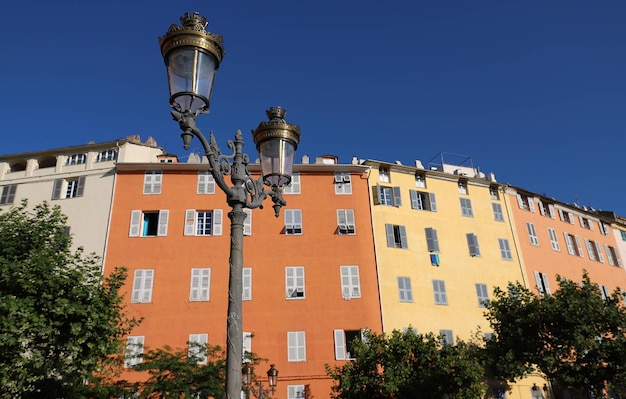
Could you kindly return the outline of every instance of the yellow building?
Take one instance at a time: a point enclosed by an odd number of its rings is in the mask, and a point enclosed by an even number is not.
[[[414,328],[419,333],[442,334],[444,342],[453,343],[458,339],[467,340],[490,333],[489,324],[484,315],[483,301],[492,295],[494,287],[505,287],[510,282],[520,281],[528,286],[528,279],[522,266],[505,205],[503,192],[504,186],[497,183],[493,174],[486,175],[474,168],[469,157],[458,160],[459,156],[441,154],[437,162],[431,162],[425,168],[419,161],[413,166],[369,160],[362,162],[371,167],[370,184],[372,203],[372,215],[384,332]],[[542,387],[543,379],[531,378],[517,384],[507,393],[506,398],[531,398],[533,382]]]

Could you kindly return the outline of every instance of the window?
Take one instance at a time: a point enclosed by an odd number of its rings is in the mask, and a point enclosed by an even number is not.
[[[355,225],[354,210],[350,209],[338,209],[337,212],[338,230],[338,234],[343,235],[355,235]]]
[[[490,198],[493,200],[499,200],[499,197],[498,186],[490,186],[489,188]]]
[[[601,296],[604,301],[606,301],[611,298],[611,294],[607,286],[601,285],[599,285],[599,288]]]
[[[206,346],[208,342],[208,334],[189,334],[188,347],[188,357],[193,363],[202,365],[207,364],[207,350]]]
[[[498,241],[502,259],[507,260],[512,260],[512,255],[509,244],[509,241],[506,239],[499,238]]]
[[[242,282],[243,286],[242,291],[242,300],[252,300],[252,268],[248,267],[244,267],[242,270]]]
[[[130,224],[129,237],[148,236],[166,236],[167,234],[169,210],[151,211],[132,210],[131,215],[131,219]]]
[[[215,181],[213,177],[208,170],[204,171],[198,171],[197,190],[197,194],[215,194]]]
[[[540,214],[543,216],[547,216],[553,218],[551,219],[555,219],[555,211],[554,204],[550,203],[546,203],[541,200],[538,201],[538,202]]]
[[[210,282],[211,268],[192,268],[191,273],[190,301],[209,301],[210,297]]]
[[[292,173],[291,180],[290,184],[284,186],[283,189],[283,193],[286,194],[300,194],[301,192],[300,175],[299,173]]]
[[[552,228],[548,228],[549,237],[552,249],[556,251],[560,251],[560,247],[558,241],[556,231]]]
[[[335,360],[342,360],[355,359],[353,349],[355,339],[362,340],[363,338],[363,330],[346,330],[336,329],[334,332]]]
[[[460,198],[461,209],[462,211],[462,216],[469,217],[474,217],[471,202],[471,200],[467,198]]]
[[[447,296],[445,285],[445,281],[441,280],[432,280],[433,287],[434,293],[435,304],[440,305],[448,305]]]
[[[584,217],[580,216],[579,217],[579,222],[582,228],[583,228],[594,231],[593,230],[593,221]]]
[[[427,247],[428,251],[431,252],[439,252],[439,246],[438,241],[437,230],[436,230],[432,228],[425,228]]]
[[[390,181],[390,177],[389,170],[388,168],[380,167],[379,170],[379,180],[382,182],[389,183]]]
[[[590,260],[597,261],[604,263],[604,258],[602,253],[601,248],[599,243],[585,238],[586,239],[584,239],[589,256]]]
[[[251,332],[243,332],[243,347],[242,345],[243,352],[242,350],[243,358],[242,363],[249,363],[251,362],[252,350],[252,346],[251,348],[253,335]]]
[[[412,209],[423,210],[435,212],[437,211],[436,199],[434,193],[422,192],[414,190],[409,190],[410,195],[411,199],[411,203]]]
[[[574,224],[574,218],[572,214],[571,213],[561,209],[558,209],[559,216],[561,221],[572,224]]]
[[[118,155],[118,151],[115,149],[107,149],[109,150],[104,150],[97,154],[96,162],[114,161],[117,160]]]
[[[200,210],[188,209],[185,213],[185,219],[184,236],[222,236],[222,217],[223,213],[221,209],[211,210]]]
[[[402,205],[400,187],[389,187],[377,185],[376,188],[376,193],[375,204],[390,206],[394,206],[398,207]]]
[[[477,237],[476,235],[472,233],[467,233],[466,236],[470,255],[471,256],[473,257],[480,256],[480,250]]]
[[[623,241],[626,241],[626,231],[620,231],[621,237]]]
[[[398,283],[398,287],[399,295],[400,302],[413,302],[413,298],[410,277],[398,277],[397,279]]]
[[[295,267],[286,267],[286,298],[291,299],[304,298],[305,289],[304,280],[304,267],[300,266]]]
[[[143,194],[160,194],[162,185],[162,171],[152,170],[154,171],[146,171],[144,175],[144,181]]]
[[[150,269],[137,269],[134,273],[133,289],[131,301],[133,303],[151,303],[153,285],[154,277],[154,270]]]
[[[66,161],[66,165],[73,165],[84,164],[86,161],[86,155],[84,154],[72,154],[67,157]]]
[[[547,275],[543,273],[537,272],[535,270],[534,274],[536,282],[536,286],[538,290],[541,295],[548,295],[551,293],[550,290]]]
[[[251,236],[252,234],[252,210],[248,208],[244,208],[243,211],[246,215],[246,218],[244,219],[243,234],[245,236]]]
[[[468,190],[467,181],[463,180],[459,180],[458,183],[458,188],[459,194],[467,195],[468,194]]]
[[[574,235],[571,235],[564,231],[564,235],[568,251],[569,254],[574,255],[581,257],[584,257],[583,251],[578,236]]]
[[[530,222],[527,222],[526,224],[529,237],[531,245],[538,246],[539,244],[535,229],[534,224]]]
[[[479,307],[484,308],[485,306],[485,302],[489,300],[487,285],[482,283],[476,283],[475,285]]]
[[[128,336],[126,346],[124,367],[129,368],[142,362],[142,357],[144,345],[145,336]]]
[[[606,250],[608,260],[610,265],[622,267],[622,263],[619,254],[614,247],[610,246],[607,244],[605,244],[605,252]]]
[[[361,298],[360,283],[359,270],[358,266],[341,266],[340,268],[342,295],[343,299],[357,298]]]
[[[17,185],[13,184],[15,185],[11,185],[3,186],[2,189],[0,196],[0,205],[9,205],[14,203],[14,201]]]
[[[419,188],[426,188],[426,184],[425,175],[422,173],[416,173],[415,178],[415,186]]]
[[[287,386],[288,390],[288,399],[303,399],[307,397],[306,394],[306,389],[305,385],[289,385]]]
[[[302,235],[302,211],[299,209],[287,209],[284,211],[285,233],[287,235]]]
[[[387,243],[388,247],[395,248],[408,248],[407,241],[406,231],[405,226],[387,224],[385,225],[386,229]]]
[[[608,236],[610,235],[609,228],[604,222],[600,221],[599,220],[599,225],[600,231],[603,235]]]
[[[453,332],[452,330],[448,330],[442,329],[441,331],[440,329],[441,344],[445,346],[450,345],[454,345],[454,341]]]
[[[84,192],[86,176],[81,176],[77,178],[61,179],[57,179],[54,181],[52,198],[53,200],[60,199],[66,199],[78,197],[82,197]]]
[[[351,179],[350,173],[344,172],[335,172],[334,176],[335,194],[352,194]]]
[[[497,203],[492,203],[493,214],[494,216],[494,220],[497,221],[503,222],[504,220],[501,204]]]
[[[303,331],[298,331],[294,332],[288,332],[288,362],[299,362],[306,361],[306,355],[305,332]]]
[[[533,197],[528,196],[520,193],[517,193],[517,197],[518,203],[520,209],[528,210],[532,212],[535,212],[535,208],[534,201]]]

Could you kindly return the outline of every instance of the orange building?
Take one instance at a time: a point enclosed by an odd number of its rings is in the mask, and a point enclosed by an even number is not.
[[[244,349],[270,361],[279,371],[277,398],[300,398],[306,390],[311,396],[326,397],[332,382],[325,372],[325,364],[339,364],[350,358],[349,342],[365,328],[380,333],[382,328],[367,179],[368,167],[360,165],[339,165],[334,157],[324,157],[309,165],[306,155],[302,164],[294,165],[293,183],[285,189],[286,206],[277,219],[268,200],[265,208],[249,211],[244,230],[244,260],[243,315]],[[175,157],[163,157],[160,163],[118,163],[113,206],[104,269],[105,275],[119,265],[130,269],[125,292],[130,315],[145,318],[128,339],[129,344],[138,343],[147,348],[159,348],[168,345],[174,348],[185,348],[189,340],[225,347],[228,281],[229,231],[228,207],[225,198],[208,173],[209,163],[177,163]],[[127,352],[127,365],[139,360]],[[255,372],[263,377],[268,365]],[[251,165],[252,173],[258,173],[258,165]]]
[[[556,276],[560,275],[574,281],[582,281],[583,270],[587,271],[592,282],[599,284],[602,295],[609,295],[617,288],[626,289],[626,277],[617,240],[619,231],[613,228],[614,221],[591,209],[567,204],[515,187],[507,187],[507,210],[515,224],[514,233],[526,274],[527,285],[540,292],[552,293],[558,289]]]

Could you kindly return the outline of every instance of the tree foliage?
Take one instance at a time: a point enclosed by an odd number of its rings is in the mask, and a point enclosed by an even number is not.
[[[90,387],[85,381],[92,381],[94,375],[106,369],[114,359],[111,355],[119,352],[120,338],[127,334],[138,321],[126,317],[119,291],[126,279],[126,269],[116,269],[108,278],[102,278],[100,260],[95,255],[86,255],[82,249],[71,251],[71,238],[66,229],[66,218],[58,207],[51,207],[45,202],[30,209],[24,200],[20,205],[0,213],[0,398],[82,398]]]
[[[597,398],[604,397],[606,388],[616,389],[626,377],[626,312],[621,291],[617,290],[607,298],[603,298],[597,284],[592,283],[585,271],[582,284],[557,276],[559,288],[553,295],[539,296],[519,284],[509,285],[507,291],[496,289],[494,299],[488,303],[486,316],[494,332],[494,338],[486,343],[486,358],[491,360],[490,370],[501,378],[511,381],[537,371],[546,375],[556,387],[568,389],[572,394],[590,392]]]
[[[189,349],[173,349],[168,346],[157,349],[151,349],[142,355],[142,362],[132,367],[134,371],[147,373],[150,377],[144,382],[135,384],[131,390],[137,393],[139,398],[154,399],[207,398],[221,399],[225,397],[225,354],[221,347],[195,343],[189,343]]]
[[[341,366],[327,367],[327,373],[335,380],[332,397],[338,399],[355,399],[359,398],[378,399],[406,399],[418,397],[466,399],[483,397],[487,388],[483,366],[477,353],[479,348],[461,341],[454,345],[443,345],[440,338],[430,334],[425,335],[413,333],[410,329],[403,333],[396,330],[389,335],[370,333],[366,333],[366,339],[353,341],[353,350],[355,359]]]

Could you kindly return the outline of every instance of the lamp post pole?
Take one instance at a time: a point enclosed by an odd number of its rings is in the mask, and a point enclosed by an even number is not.
[[[243,231],[246,214],[243,209],[262,208],[262,203],[268,196],[272,198],[275,217],[279,216],[280,208],[286,205],[280,187],[290,183],[294,154],[300,139],[300,128],[284,121],[285,110],[280,107],[271,108],[266,111],[269,121],[263,122],[252,133],[261,161],[261,178],[254,180],[247,168],[250,159],[243,151],[243,137],[241,131],[237,130],[234,141],[227,141],[232,152],[231,156],[222,154],[211,131],[208,140],[196,126],[196,115],[207,113],[215,74],[224,55],[222,37],[206,31],[207,20],[196,13],[186,14],[180,18],[182,26],[171,25],[165,35],[159,38],[162,53],[167,68],[170,93],[171,114],[181,128],[184,148],[188,149],[193,136],[200,140],[210,166],[210,172],[219,188],[226,194],[227,203],[232,209],[228,215],[231,222],[230,237],[229,278],[227,321],[226,359],[226,399],[241,399],[242,383],[241,363],[243,358],[242,305]],[[226,181],[225,176],[230,176],[231,186]]]

